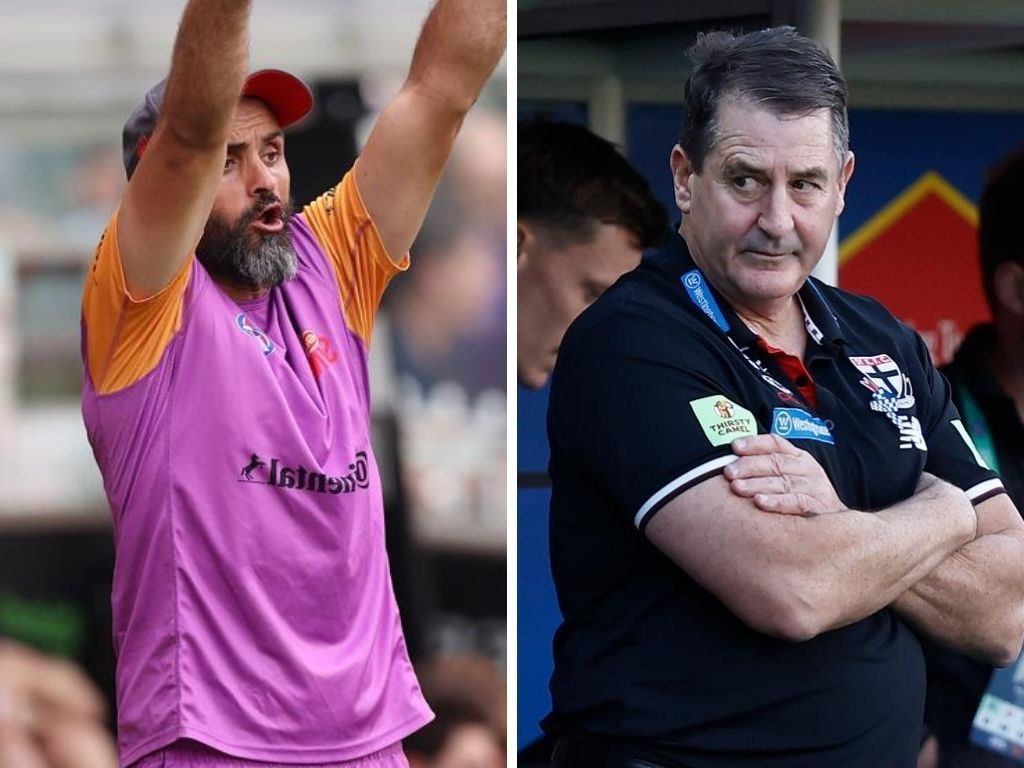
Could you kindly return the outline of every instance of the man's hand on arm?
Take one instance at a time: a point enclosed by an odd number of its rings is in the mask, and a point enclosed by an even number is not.
[[[758,631],[796,641],[809,639],[827,630],[853,623],[885,607],[939,564],[949,554],[975,536],[975,514],[963,493],[941,481],[930,482],[913,498],[875,514],[840,508],[823,492],[813,472],[805,472],[799,494],[807,496],[791,506],[780,505],[769,514],[757,505],[753,497],[778,495],[762,489],[750,497],[735,494],[727,476],[715,476],[674,498],[652,518],[645,531],[649,539],[745,622]],[[778,448],[778,437],[762,436],[747,439],[747,446],[766,456],[765,441]]]
[[[839,512],[845,508],[820,464],[807,453],[783,438],[773,435],[762,435],[751,438],[736,439],[731,446],[739,459],[724,468],[724,474],[734,494],[750,499],[763,511],[809,516]]]
[[[211,210],[223,168],[230,128],[248,66],[248,20],[251,0],[191,0],[185,9],[177,35],[159,121],[125,193],[118,216],[118,244],[128,289],[135,298],[150,297],[168,284],[197,245]]]
[[[1003,494],[980,503],[975,509],[977,521],[976,536],[948,556],[894,601],[892,607],[907,621],[948,646],[997,666],[1006,666],[1018,656],[1024,634],[1024,522],[1007,495]],[[752,499],[761,510],[786,514],[818,514],[832,510],[838,500],[822,468],[812,457],[779,437],[761,436],[745,443],[734,443],[734,451],[742,458],[725,468],[734,494]],[[925,473],[917,490],[918,497],[942,481]]]
[[[500,59],[506,40],[506,0],[438,0],[422,28],[406,81],[395,98],[380,115],[356,164],[357,183],[362,199],[376,225],[388,253],[397,260],[409,249],[420,227],[461,123]]]

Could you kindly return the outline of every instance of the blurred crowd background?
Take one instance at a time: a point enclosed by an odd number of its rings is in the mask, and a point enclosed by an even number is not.
[[[120,145],[122,123],[149,87],[165,75],[183,0],[59,0],[41,5],[0,1],[0,636],[76,661],[110,696],[109,585],[113,553],[106,501],[80,418],[79,296],[87,263],[125,185]],[[489,701],[482,717],[499,746],[504,738],[506,628],[506,373],[505,196],[506,184],[505,69],[504,61],[467,121],[420,237],[412,248],[413,269],[392,283],[376,326],[371,363],[376,449],[385,481],[392,568],[411,652],[439,699],[458,699],[455,710],[463,712],[466,697],[444,683],[454,673]],[[349,167],[377,114],[403,80],[418,32],[430,4],[425,0],[292,0],[288,3],[254,3],[251,68],[281,67],[308,81],[318,98],[315,115],[289,133],[287,151],[298,206],[335,184]],[[482,720],[475,704],[469,721]]]

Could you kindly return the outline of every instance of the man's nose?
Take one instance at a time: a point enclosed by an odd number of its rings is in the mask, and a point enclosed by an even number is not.
[[[762,198],[762,208],[757,222],[760,229],[767,235],[773,239],[779,239],[793,230],[793,203],[785,185],[773,185],[770,189],[769,193]]]
[[[276,177],[262,159],[258,158],[251,163],[249,167],[249,185],[250,194],[256,195],[262,192],[271,192],[276,194],[277,189],[277,181]]]

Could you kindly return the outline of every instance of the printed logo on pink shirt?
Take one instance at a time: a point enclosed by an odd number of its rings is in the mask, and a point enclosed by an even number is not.
[[[244,313],[240,313],[235,318],[236,324],[241,331],[254,338],[259,342],[264,355],[269,355],[275,350],[275,344],[266,334],[266,333],[252,324]]]
[[[335,363],[338,359],[338,354],[332,347],[332,343],[330,339],[311,330],[305,330],[302,334],[302,341],[314,376],[318,380],[328,365]]]
[[[239,473],[239,482],[276,486],[287,490],[301,490],[310,492],[334,494],[352,493],[369,487],[369,477],[367,455],[365,451],[357,451],[354,462],[349,464],[347,474],[334,476],[310,470],[302,466],[289,466],[278,458],[269,458],[269,465],[257,453],[252,453],[250,457]]]

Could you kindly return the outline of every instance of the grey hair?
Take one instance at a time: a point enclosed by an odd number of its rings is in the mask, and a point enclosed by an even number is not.
[[[829,111],[834,147],[840,166],[844,163],[849,148],[848,97],[847,85],[827,50],[819,43],[802,35],[794,27],[782,26],[743,34],[720,31],[700,34],[688,53],[694,66],[684,88],[684,116],[680,131],[679,143],[699,173],[702,169],[704,160],[719,136],[718,111],[722,101],[730,98],[745,100],[766,108],[780,116],[800,116],[822,109]]]

